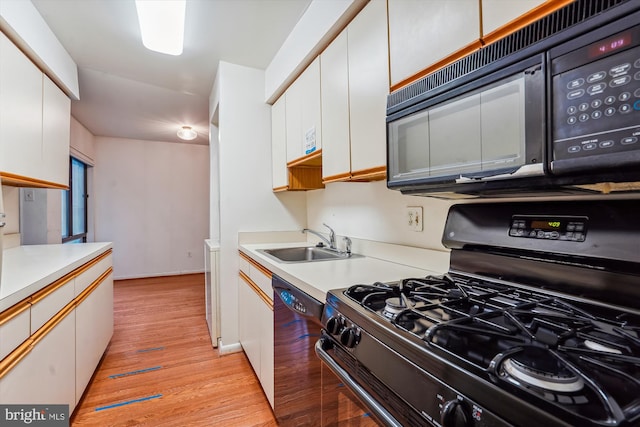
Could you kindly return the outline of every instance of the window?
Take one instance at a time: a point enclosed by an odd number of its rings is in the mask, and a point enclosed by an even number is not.
[[[62,242],[65,243],[69,242],[74,243],[86,242],[87,228],[87,165],[84,163],[72,157],[70,162],[69,185],[69,190],[62,191]]]

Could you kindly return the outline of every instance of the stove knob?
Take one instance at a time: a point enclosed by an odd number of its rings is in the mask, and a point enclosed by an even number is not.
[[[462,402],[455,400],[445,402],[441,412],[441,423],[442,427],[466,427],[472,425],[472,420]]]
[[[335,335],[340,333],[344,327],[344,319],[339,317],[332,317],[328,319],[326,327],[327,330],[330,334]]]
[[[343,330],[340,336],[340,340],[342,344],[348,348],[354,348],[358,343],[360,338],[360,334],[358,329],[354,327],[350,327]]]

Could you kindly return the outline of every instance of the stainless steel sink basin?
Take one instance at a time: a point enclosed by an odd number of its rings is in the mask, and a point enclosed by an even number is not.
[[[311,262],[335,260],[355,258],[361,255],[354,254],[348,255],[325,248],[321,247],[294,247],[290,248],[285,248],[263,249],[257,250],[280,263],[294,263]]]

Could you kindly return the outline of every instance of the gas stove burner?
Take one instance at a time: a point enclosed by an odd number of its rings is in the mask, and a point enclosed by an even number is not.
[[[404,299],[400,297],[392,297],[385,300],[385,306],[383,310],[383,315],[389,318],[393,318],[399,313],[408,308],[406,304]]]
[[[505,373],[514,378],[528,385],[538,387],[550,391],[564,393],[571,393],[580,391],[584,386],[583,380],[563,366],[561,362],[543,349],[532,348],[527,349],[508,358],[503,362],[502,366]]]
[[[596,351],[608,353],[613,354],[621,354],[623,353],[619,350],[611,347],[606,346],[594,341],[588,340],[584,340],[584,344],[588,349]]]

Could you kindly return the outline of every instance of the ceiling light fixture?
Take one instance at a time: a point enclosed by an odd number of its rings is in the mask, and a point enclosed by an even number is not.
[[[191,126],[182,126],[182,128],[181,129],[177,131],[177,135],[180,139],[189,141],[195,139],[197,136],[197,131],[193,130]]]
[[[182,54],[184,41],[184,31],[186,0],[135,0],[143,45],[150,50],[171,55],[178,55]]]

